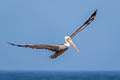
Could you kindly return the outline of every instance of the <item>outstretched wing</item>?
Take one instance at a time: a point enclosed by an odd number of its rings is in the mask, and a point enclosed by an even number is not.
[[[63,50],[57,51],[52,55],[49,57],[52,59],[54,59],[63,54],[68,48],[66,48]]]
[[[59,46],[47,45],[19,45],[12,43],[7,42],[11,45],[21,47],[31,48],[36,49],[47,49],[53,51],[57,51],[58,47]]]
[[[79,28],[70,36],[71,39],[82,30],[85,28],[86,28],[86,26],[90,24],[95,18],[97,13],[97,9],[96,9],[89,19]]]

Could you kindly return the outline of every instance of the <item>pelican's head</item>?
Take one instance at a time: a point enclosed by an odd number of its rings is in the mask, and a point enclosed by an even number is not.
[[[79,50],[73,42],[71,38],[69,36],[65,36],[65,41],[64,45],[68,47],[70,47],[70,44],[73,45],[74,49],[75,48],[78,52]]]

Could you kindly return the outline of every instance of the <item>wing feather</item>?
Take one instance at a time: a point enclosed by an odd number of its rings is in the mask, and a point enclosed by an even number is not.
[[[80,29],[79,27],[71,36],[70,35],[71,39],[82,30],[85,28],[86,28],[86,26],[90,24],[95,18],[97,13],[97,9],[96,9],[89,19],[81,26],[80,25]]]
[[[7,42],[10,43],[8,44],[15,46],[28,48],[37,49],[47,49],[53,51],[57,51],[58,47],[59,46],[47,45],[19,45],[12,43]]]

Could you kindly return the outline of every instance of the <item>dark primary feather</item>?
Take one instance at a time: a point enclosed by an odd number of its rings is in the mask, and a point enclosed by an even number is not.
[[[7,42],[10,44],[14,46],[23,47],[36,49],[47,49],[53,51],[57,51],[58,47],[59,46],[47,45],[19,45],[12,43]]]
[[[90,24],[95,18],[97,13],[97,9],[96,9],[89,19],[79,28],[70,36],[71,38],[71,39],[82,30],[85,28],[86,28],[86,26]]]

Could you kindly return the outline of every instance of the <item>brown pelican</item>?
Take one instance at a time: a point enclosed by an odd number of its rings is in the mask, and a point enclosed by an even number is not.
[[[63,51],[65,51],[71,46],[69,45],[73,45],[74,48],[78,51],[79,51],[75,44],[73,43],[72,38],[82,30],[94,20],[96,16],[97,10],[94,11],[94,12],[86,22],[81,26],[70,36],[65,36],[65,42],[63,44],[53,45],[43,45],[45,44],[37,45],[19,45],[12,43],[8,43],[14,46],[23,47],[37,49],[47,49],[53,51],[55,51],[55,53],[49,57],[53,59],[59,56],[65,52]]]

